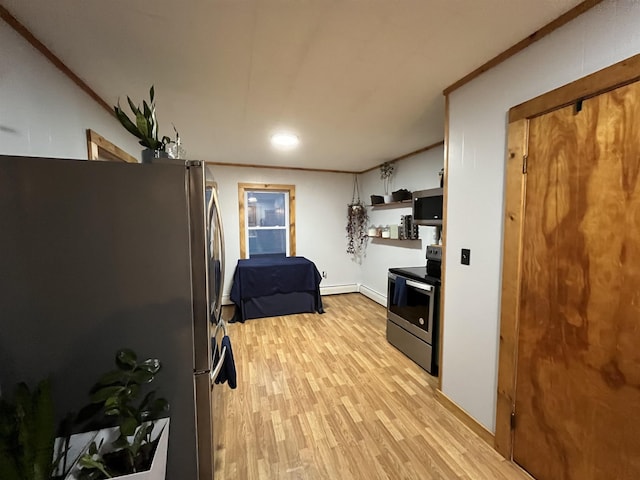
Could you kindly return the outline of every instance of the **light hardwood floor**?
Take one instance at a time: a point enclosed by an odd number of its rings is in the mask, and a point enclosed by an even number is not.
[[[216,480],[289,479],[363,479],[488,479],[531,479],[526,474],[504,459],[437,402],[434,396],[436,380],[389,344],[385,337],[385,309],[359,293],[323,297],[326,314],[305,314],[249,320],[243,324],[231,324],[229,330],[238,372],[238,388],[232,391],[226,384],[214,387]]]

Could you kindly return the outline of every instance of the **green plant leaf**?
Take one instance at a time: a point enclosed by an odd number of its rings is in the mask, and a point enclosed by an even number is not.
[[[140,448],[150,434],[153,428],[153,422],[147,422],[142,424],[135,434],[133,441],[129,448],[135,457],[138,453]]]
[[[16,385],[12,404],[0,398],[0,478],[4,479],[29,480],[48,480],[51,474],[54,451],[55,425],[50,384],[48,380],[42,380],[32,392],[24,382]]]
[[[126,401],[130,401],[138,397],[140,391],[140,387],[139,384],[135,383],[131,383],[127,388],[128,388],[126,395]]]
[[[134,434],[136,429],[139,425],[139,423],[135,417],[131,416],[122,418],[119,424],[121,434],[125,436],[129,436]]]
[[[154,378],[154,374],[146,370],[142,369],[137,369],[132,376],[132,382],[134,382],[138,384],[142,384],[151,382]]]
[[[146,101],[143,101],[143,109],[145,117],[151,120],[153,119],[152,116],[152,112],[148,105]]]
[[[121,404],[121,400],[120,396],[111,396],[105,400],[104,405],[105,410],[115,409],[119,408]]]
[[[154,150],[165,150],[166,146],[170,141],[169,137],[163,137],[160,141],[158,134],[158,124],[156,116],[155,99],[155,92],[153,84],[149,91],[150,102],[143,100],[143,106],[142,111],[127,95],[127,101],[131,110],[135,116],[135,122],[130,119],[122,110],[119,105],[113,108],[117,117],[120,122],[128,131],[139,139],[139,144],[147,148]]]
[[[159,372],[161,368],[161,362],[157,359],[147,359],[138,365],[139,367],[140,368],[145,370],[151,373],[155,374]]]
[[[124,370],[131,370],[136,367],[137,363],[137,355],[132,350],[128,349],[122,349],[117,352],[116,357],[116,363],[118,367]]]
[[[33,407],[33,418],[31,422],[34,456],[33,470],[34,474],[33,480],[48,480],[52,472],[52,462],[54,449],[55,433],[55,421],[50,382],[45,380],[40,383],[35,392]]]
[[[113,370],[101,376],[96,385],[97,386],[108,386],[116,384],[124,384],[127,379],[127,373],[120,370]]]
[[[150,125],[148,121],[142,113],[138,112],[136,115],[136,124],[141,134],[147,139],[151,139],[150,131],[151,131]]]
[[[139,107],[133,103],[133,101],[128,97],[127,96],[128,103],[133,113],[137,116],[141,113]]]
[[[106,402],[108,398],[117,396],[125,391],[127,387],[119,386],[108,386],[102,388],[98,390],[89,397],[93,403],[101,403]]]
[[[114,107],[114,109],[116,116],[120,122],[125,128],[125,129],[138,138],[142,139],[142,137],[136,126],[129,118],[120,107],[119,105]]]
[[[79,466],[89,469],[96,469],[103,473],[107,478],[113,478],[113,476],[108,472],[104,463],[102,459],[98,459],[91,455],[87,454],[81,456],[78,462]]]

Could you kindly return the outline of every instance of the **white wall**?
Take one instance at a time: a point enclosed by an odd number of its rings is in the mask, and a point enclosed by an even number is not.
[[[335,293],[356,290],[360,284],[378,294],[378,301],[384,302],[386,297],[386,272],[389,267],[424,264],[424,250],[433,237],[429,227],[421,227],[422,242],[417,242],[419,248],[407,248],[399,244],[369,244],[364,262],[359,266],[346,252],[346,208],[351,199],[353,176],[346,174],[215,166],[214,173],[219,185],[225,225],[227,268],[225,279],[225,295],[229,293],[234,266],[239,256],[237,183],[280,183],[296,185],[297,254],[312,259],[319,270],[327,272],[327,278],[322,281],[322,293]],[[87,159],[86,129],[90,128],[139,159],[141,148],[134,137],[127,133],[120,124],[4,22],[0,23],[0,154]],[[443,163],[443,151],[441,147],[397,163],[392,189],[405,188],[412,190],[434,187],[439,183],[437,174]],[[364,203],[369,203],[369,195],[382,193],[382,183],[377,169],[360,177]],[[399,223],[399,215],[412,213],[410,208],[370,212],[373,223]]]
[[[139,158],[141,149],[135,138],[125,131],[118,121],[80,89],[4,22],[0,20],[0,154],[9,155],[36,156],[87,159],[86,129],[90,128],[132,155]]]
[[[347,206],[351,198],[353,176],[348,174],[210,165],[209,168],[217,182],[225,235],[225,253],[226,267],[224,289],[225,301],[228,301],[235,266],[240,256],[238,190],[238,183],[290,184],[295,185],[296,203],[296,255],[305,257],[314,262],[320,272],[326,271],[327,277],[321,281],[321,293],[338,293],[344,291],[356,291],[359,278],[359,265],[353,262],[346,253],[346,222]]]
[[[450,99],[447,241],[443,356],[443,392],[488,429],[495,431],[501,261],[503,232],[504,185],[507,112],[513,106],[640,52],[640,2],[632,0],[604,2],[525,50],[452,93]],[[471,266],[464,266],[459,263],[460,248],[471,248]]]
[[[433,243],[435,227],[419,227],[421,240],[408,242],[376,241],[368,243],[361,265],[346,253],[346,208],[351,201],[353,186],[353,175],[348,174],[209,165],[210,169],[218,184],[226,241],[225,303],[228,301],[235,266],[240,255],[239,232],[238,183],[271,183],[296,185],[296,255],[307,257],[315,263],[319,271],[327,273],[327,278],[321,282],[322,294],[359,290],[382,304],[386,304],[386,292],[387,272],[389,268],[424,265],[426,246]],[[443,147],[437,147],[421,154],[397,162],[390,191],[405,188],[410,191],[438,187],[439,183],[438,173],[443,165]],[[370,204],[370,195],[384,193],[378,169],[359,176],[361,198],[365,204]],[[411,206],[398,208],[374,210],[369,208],[370,224],[399,224],[400,215],[411,214]]]
[[[426,246],[434,242],[435,227],[420,226],[419,231],[420,241],[369,240],[363,261],[360,276],[362,287],[360,292],[381,303],[386,304],[387,272],[389,268],[425,265]],[[444,147],[438,147],[397,162],[389,192],[403,188],[412,191],[439,187],[439,172],[444,162]],[[377,225],[400,224],[400,215],[410,215],[413,211],[410,205],[398,208],[368,209],[370,224]],[[383,195],[384,191],[379,169],[360,175],[361,198],[365,204],[370,204],[370,194]]]

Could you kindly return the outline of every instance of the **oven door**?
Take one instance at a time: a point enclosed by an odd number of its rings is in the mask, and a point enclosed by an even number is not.
[[[389,272],[388,277],[387,308],[388,319],[400,327],[431,345],[433,340],[434,320],[435,287],[431,285],[406,278]]]

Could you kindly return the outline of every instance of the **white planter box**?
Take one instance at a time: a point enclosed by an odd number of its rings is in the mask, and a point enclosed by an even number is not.
[[[117,477],[113,477],[122,480],[164,480],[166,473],[166,466],[168,445],[169,427],[169,418],[156,420],[152,433],[152,441],[160,437],[152,462],[151,468],[146,471]],[[103,441],[103,448],[118,438],[118,428],[114,427],[97,431],[76,434],[71,436],[70,443],[70,449],[67,457],[73,466],[64,480],[77,480],[76,474],[79,469],[77,462],[80,456],[87,452],[90,444],[93,440],[98,446]],[[57,437],[55,450],[58,451],[63,439]]]

